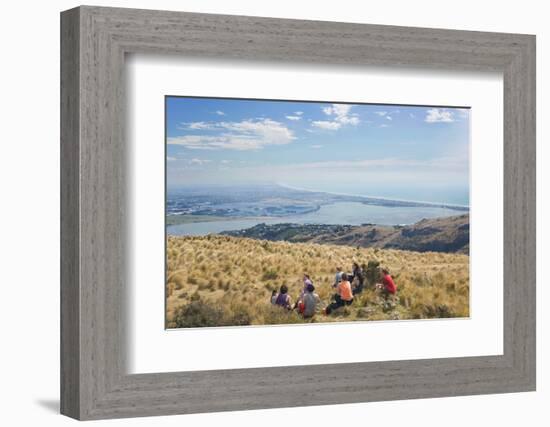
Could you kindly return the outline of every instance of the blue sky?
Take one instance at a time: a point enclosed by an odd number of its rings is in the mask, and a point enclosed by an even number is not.
[[[246,100],[203,98],[167,97],[166,102],[167,140],[167,181],[169,189],[183,186],[279,183],[314,190],[464,204],[468,204],[469,180],[469,108],[416,107],[395,105],[341,104],[310,102]]]

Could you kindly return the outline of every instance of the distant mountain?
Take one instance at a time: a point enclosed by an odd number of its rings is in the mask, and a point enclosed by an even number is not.
[[[382,226],[370,224],[365,224],[357,226],[351,225],[283,224],[270,225],[262,224],[243,230],[225,232],[221,234],[232,236],[274,241],[303,242],[325,244],[331,244],[364,247],[372,247],[388,249],[397,249],[424,252],[453,252],[469,254],[469,214],[464,215],[431,219],[424,219],[412,225],[406,226]]]

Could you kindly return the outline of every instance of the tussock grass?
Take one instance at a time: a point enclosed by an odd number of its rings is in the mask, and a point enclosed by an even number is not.
[[[294,302],[301,291],[303,273],[309,273],[321,299],[328,304],[334,291],[332,287],[335,267],[340,265],[349,273],[353,261],[365,265],[367,280],[365,291],[356,297],[353,305],[336,310],[329,317],[319,314],[307,322],[440,318],[469,316],[469,256],[461,254],[416,252],[305,243],[272,242],[225,236],[212,235],[197,237],[167,237],[167,321],[169,327],[184,327],[302,323],[306,321],[294,312],[288,312],[270,304],[271,290],[278,290],[283,283],[288,286],[290,295]],[[397,297],[387,302],[371,287],[377,280],[378,265],[388,267],[398,288]]]

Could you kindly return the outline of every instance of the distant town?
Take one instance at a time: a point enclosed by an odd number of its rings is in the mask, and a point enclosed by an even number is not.
[[[168,217],[189,215],[198,216],[231,217],[283,217],[291,215],[298,215],[317,211],[324,205],[346,202],[350,202],[387,207],[418,207],[450,209],[463,212],[468,212],[469,208],[464,206],[440,203],[396,200],[363,196],[336,194],[295,189],[279,185],[264,185],[262,186],[250,186],[228,187],[218,186],[169,189],[167,196],[167,212]],[[172,218],[172,223],[177,222],[176,218]]]

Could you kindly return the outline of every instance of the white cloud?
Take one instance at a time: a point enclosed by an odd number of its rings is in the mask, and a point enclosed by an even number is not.
[[[172,157],[168,156],[167,159],[167,161],[175,161],[178,160],[174,157]]]
[[[334,121],[313,121],[312,124],[315,127],[326,130],[337,130],[342,126],[341,123]]]
[[[315,149],[319,149],[323,147],[323,145],[315,144],[314,145],[310,145],[309,147]]]
[[[217,115],[223,116],[226,114],[222,111],[218,110],[216,112]]]
[[[351,117],[346,117],[341,119],[340,122],[346,124],[355,125],[359,124],[359,119],[357,116],[353,116]]]
[[[374,113],[382,117],[386,116],[389,113],[386,111],[377,111]]]
[[[385,116],[387,120],[391,120],[389,121],[393,120],[391,116]]]
[[[312,125],[319,128],[327,130],[336,130],[340,129],[344,125],[357,125],[360,121],[356,114],[349,114],[352,107],[351,105],[343,104],[332,104],[331,106],[323,107],[322,110],[327,116],[331,116],[332,120],[328,121],[313,121]]]
[[[179,129],[192,130],[199,130],[218,131],[219,133],[215,135],[185,135],[168,138],[168,144],[185,146],[186,148],[200,150],[217,150],[221,149],[238,150],[256,150],[268,145],[282,145],[287,144],[296,139],[292,131],[282,124],[270,119],[258,119],[256,120],[246,120],[239,122],[199,122],[183,124],[185,127]]]
[[[294,113],[294,114],[299,116],[303,115],[303,112],[301,111],[297,111],[295,112]]]
[[[203,122],[192,122],[194,123],[190,123],[186,124],[186,127],[178,127],[178,129],[186,129],[184,128],[195,130],[209,129],[210,126],[209,123]]]
[[[211,162],[211,160],[207,160],[203,159],[194,158],[190,160],[189,159],[189,164],[194,165],[203,165]]]
[[[327,115],[331,116],[335,116],[337,121],[345,122],[347,119],[352,106],[347,104],[332,104],[331,106],[323,108],[323,112]]]
[[[328,106],[330,107],[323,107],[322,110],[326,115],[331,115],[332,113],[332,107]]]
[[[413,113],[409,113],[409,117],[411,118],[415,118],[415,115]]]
[[[389,127],[389,125],[384,123],[382,124],[378,127],[385,128]]]
[[[294,115],[286,115],[288,116],[284,116],[288,119],[293,121],[297,121],[301,119],[301,117],[297,115],[293,116]]]
[[[452,112],[445,109],[439,108],[433,108],[426,111],[425,122],[430,123],[447,123],[455,121]]]
[[[219,162],[222,164],[228,164],[232,162],[233,161],[229,160],[224,159]]]

